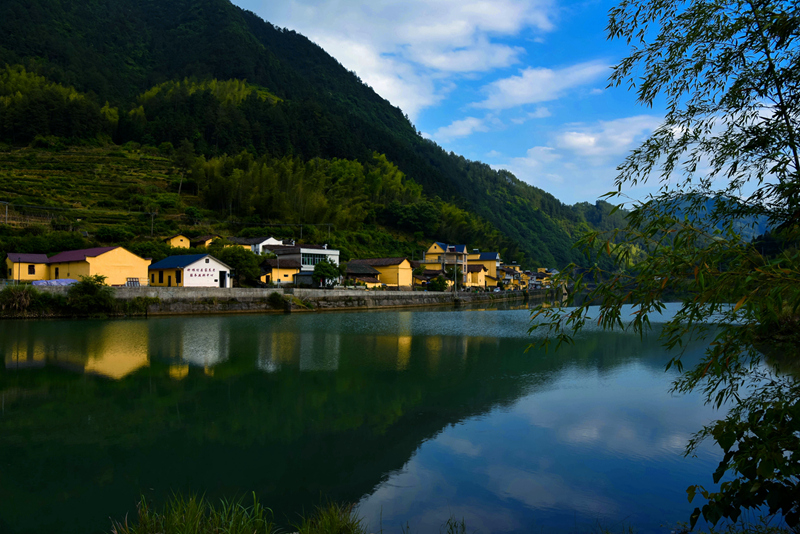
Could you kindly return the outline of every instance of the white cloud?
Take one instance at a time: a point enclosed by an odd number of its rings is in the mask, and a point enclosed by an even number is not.
[[[547,107],[538,107],[537,109],[524,115],[524,116],[511,119],[511,122],[515,124],[522,124],[532,119],[537,119],[550,117],[551,113]]]
[[[474,104],[477,107],[498,110],[511,108],[523,105],[555,100],[561,97],[569,90],[594,81],[598,78],[610,73],[610,68],[608,64],[598,61],[590,61],[559,69],[537,68],[529,67],[521,71],[520,75],[497,80],[487,85],[484,89],[488,96],[485,100]]]
[[[436,140],[445,141],[456,138],[468,136],[477,131],[487,131],[488,129],[483,120],[475,117],[468,117],[461,120],[456,120],[449,125],[438,129],[431,137]]]
[[[569,151],[578,156],[597,158],[617,157],[626,154],[645,135],[653,131],[662,121],[659,117],[647,115],[640,115],[608,121],[600,121],[593,125],[574,125],[557,136],[555,143],[557,147]]]
[[[552,0],[441,0],[434,2],[422,0],[291,0],[284,2],[269,2],[261,0],[255,10],[258,14],[274,24],[299,31],[321,46],[385,98],[402,109],[413,118],[422,109],[436,104],[443,98],[453,77],[466,73],[483,73],[517,64],[524,53],[524,49],[501,42],[501,38],[516,36],[523,32],[533,37],[553,29],[556,7]],[[255,0],[236,0],[242,3],[251,3]]]
[[[564,202],[571,203],[595,199],[600,195],[610,190],[617,174],[616,166],[627,153],[634,148],[662,122],[660,117],[649,115],[641,115],[608,121],[599,121],[589,124],[570,124],[551,134],[546,145],[535,146],[527,150],[524,156],[509,158],[505,163],[492,165],[496,169],[506,169],[525,182],[543,188]]]

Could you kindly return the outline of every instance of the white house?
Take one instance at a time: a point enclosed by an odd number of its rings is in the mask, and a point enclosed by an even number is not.
[[[299,273],[295,275],[295,284],[312,284],[311,276],[317,264],[327,259],[335,265],[339,265],[340,250],[331,249],[326,245],[301,245],[290,247],[273,248],[273,251],[282,262],[285,259],[298,261],[301,265],[301,269]]]
[[[229,239],[233,243],[237,244],[244,247],[249,247],[252,252],[259,255],[263,253],[272,251],[273,247],[293,246],[293,241],[285,241],[271,237],[262,237],[242,238],[234,237]]]
[[[183,255],[171,256],[149,266],[150,286],[171,287],[215,287],[228,288],[232,287],[230,267],[212,256],[205,254],[197,254],[193,255]]]

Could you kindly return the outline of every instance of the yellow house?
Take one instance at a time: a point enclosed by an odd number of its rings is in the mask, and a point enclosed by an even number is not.
[[[99,247],[95,248],[63,252],[48,258],[49,270],[48,279],[77,279],[81,276],[101,275],[106,277],[106,285],[125,285],[129,283],[147,284],[148,270],[151,260],[141,258],[121,247]]]
[[[377,270],[380,274],[379,279],[381,283],[389,287],[404,288],[411,288],[413,283],[413,271],[410,261],[406,258],[401,257],[399,258],[379,258],[351,260],[347,265],[367,265]]]
[[[380,280],[380,271],[365,263],[356,262],[348,262],[346,266],[345,277],[350,280],[352,280],[359,285],[364,285],[370,289],[383,286]]]
[[[469,287],[483,288],[487,286],[486,274],[488,270],[483,264],[476,264],[474,265],[468,265],[466,286]]]
[[[215,239],[219,239],[222,237],[218,235],[206,235],[202,236],[198,236],[190,242],[191,247],[208,247]]]
[[[181,234],[178,234],[164,239],[162,240],[167,243],[174,248],[191,248],[191,243],[189,238]]]
[[[273,258],[271,259],[266,259],[262,265],[261,270],[261,280],[263,283],[290,284],[294,283],[294,276],[300,272],[302,266],[299,261],[286,259]]]
[[[468,257],[466,245],[450,245],[439,242],[434,242],[424,254],[424,258],[421,263],[430,269],[441,268],[443,264],[446,266],[459,265],[463,268],[467,265]]]
[[[496,252],[480,252],[476,250],[468,255],[468,260],[469,266],[480,264],[486,268],[485,279],[486,287],[496,287],[498,279],[502,279],[503,275],[502,272],[498,278],[498,270],[501,264],[500,255]]]
[[[34,254],[8,253],[6,261],[6,278],[12,280],[23,281],[46,280],[48,277],[48,257],[44,254]]]

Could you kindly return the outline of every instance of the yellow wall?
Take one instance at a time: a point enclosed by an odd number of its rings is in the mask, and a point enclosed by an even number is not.
[[[272,272],[261,276],[261,281],[265,283],[276,283],[279,279],[281,284],[294,283],[294,275],[298,273],[300,269],[294,268],[272,268]]]
[[[486,274],[486,270],[482,270],[478,272],[471,272],[467,273],[468,275],[467,286],[472,287],[477,287],[484,288],[487,281],[485,276]]]
[[[151,262],[150,260],[143,259],[121,247],[119,247],[93,258],[87,258],[88,265],[90,266],[90,275],[102,275],[107,277],[106,284],[111,285],[122,285],[126,284],[128,278],[134,278],[139,279],[141,284],[146,285],[149,278],[148,273],[148,268]]]
[[[171,287],[182,287],[184,281],[181,269],[174,268],[176,269],[161,269],[149,270],[150,278],[148,282],[150,286],[163,287],[167,287],[170,281],[171,276]],[[163,271],[163,282],[159,282],[159,273]],[[181,279],[180,283],[175,282],[177,281],[179,271],[181,274]]]
[[[412,285],[413,272],[409,260],[404,260],[400,264],[387,266],[372,266],[380,272],[379,280],[388,286],[397,287],[398,285],[402,287]]]
[[[49,277],[48,264],[38,263],[25,263],[27,262],[13,263],[10,259],[6,258],[6,278],[10,279],[24,281],[45,280]],[[32,275],[28,274],[28,269],[33,264],[36,273]]]
[[[90,267],[89,263],[85,261],[79,262],[68,262],[49,264],[49,279],[73,279],[78,280],[80,276],[90,276]],[[110,284],[109,280],[106,280],[106,284]]]
[[[180,235],[165,240],[169,245],[175,248],[190,248],[190,240],[186,236]]]
[[[469,265],[484,265],[487,270],[484,274],[484,276],[490,276],[497,279],[497,269],[496,260],[482,260],[478,259],[479,255],[470,255]],[[485,279],[487,287],[495,287],[497,284],[496,280],[487,278]],[[476,257],[472,260],[472,256]]]

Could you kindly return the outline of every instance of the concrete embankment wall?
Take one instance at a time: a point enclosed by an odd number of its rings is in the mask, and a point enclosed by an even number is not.
[[[139,288],[114,288],[115,298],[122,300],[132,300],[138,297],[158,300],[147,305],[147,315],[238,313],[276,313],[350,309],[355,310],[434,306],[456,306],[524,299],[523,293],[519,291],[510,291],[499,293],[449,293],[414,291],[382,291],[251,288],[187,288],[143,287]],[[268,300],[271,293],[277,293],[290,302],[278,309]],[[66,294],[66,287],[42,287],[44,291]],[[531,298],[536,298],[540,292],[532,292]],[[543,296],[549,291],[542,291]]]

